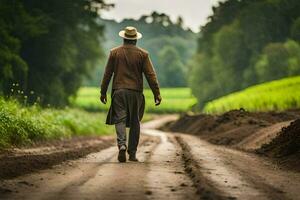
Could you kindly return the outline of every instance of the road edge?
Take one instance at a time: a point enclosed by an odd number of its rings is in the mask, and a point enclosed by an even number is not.
[[[116,142],[114,138],[109,139],[103,139],[102,143],[93,144],[79,148],[57,151],[49,153],[39,154],[30,154],[18,156],[5,156],[0,159],[0,180],[11,179],[16,177],[52,167],[53,166],[59,164],[68,160],[72,160],[76,159],[81,158],[91,153],[97,152],[107,148],[111,146]]]

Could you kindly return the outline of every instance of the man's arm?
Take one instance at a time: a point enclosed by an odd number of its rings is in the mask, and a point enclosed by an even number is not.
[[[102,81],[101,86],[101,96],[100,98],[101,102],[105,104],[107,101],[106,93],[107,93],[108,86],[112,76],[114,68],[114,60],[112,54],[112,52],[111,51],[106,65],[105,70]]]
[[[148,54],[147,54],[145,59],[143,67],[143,71],[147,80],[148,83],[153,93],[156,106],[157,105],[159,105],[162,99],[161,99],[159,86],[156,74],[152,63]]]

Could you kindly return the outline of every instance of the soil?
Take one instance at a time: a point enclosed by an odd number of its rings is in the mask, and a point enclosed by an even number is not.
[[[218,198],[225,199],[299,199],[300,195],[299,191],[300,185],[300,173],[280,168],[280,167],[267,158],[258,156],[255,154],[237,150],[221,145],[214,145],[196,136],[185,134],[177,134],[178,139],[184,150],[183,153],[188,155],[189,159],[198,166],[193,169],[199,178],[198,177],[199,182],[197,185],[204,187],[204,191],[209,191],[209,193],[216,194]],[[218,199],[214,197],[213,199]]]
[[[221,115],[208,115],[204,114],[194,115],[184,115],[176,121],[167,124],[161,129],[167,131],[187,133],[199,136],[203,139],[213,144],[229,146],[229,147],[250,152],[255,152],[269,157],[283,166],[295,170],[300,171],[300,158],[299,123],[300,114],[300,110],[291,110],[283,112],[248,112],[242,109],[238,110],[233,110]]]
[[[52,166],[60,163],[67,160],[77,159],[85,156],[90,153],[99,151],[112,145],[115,141],[114,137],[108,136],[104,136],[102,137],[75,137],[71,139],[49,141],[44,143],[36,143],[26,147],[20,148],[15,148],[11,149],[1,152],[0,157],[0,178],[12,178],[17,176],[22,175],[35,171],[48,168]]]
[[[3,153],[1,157],[8,163],[16,163],[12,166],[3,164],[0,169],[6,171],[5,175],[0,178],[0,199],[86,199],[106,199],[110,200],[119,199],[176,199],[180,200],[191,199],[271,199],[299,199],[300,173],[282,168],[266,156],[259,156],[241,148],[240,142],[226,143],[228,145],[216,145],[209,142],[196,135],[162,131],[157,128],[168,122],[176,120],[178,116],[162,116],[154,120],[143,124],[141,139],[137,154],[138,162],[119,163],[117,160],[118,150],[113,136],[94,138],[77,138],[73,140],[44,145],[41,144],[35,147],[16,149],[10,152]],[[280,139],[274,132],[293,120],[292,114],[284,114],[281,122],[280,117],[276,114],[270,117],[266,115],[259,120],[270,124],[257,130],[269,130],[270,134],[266,134],[260,140],[270,141],[269,145],[265,145],[262,151],[265,155],[273,156],[270,152],[278,151],[275,155],[286,156],[285,148],[293,149],[294,145],[298,146],[298,142],[294,144],[287,138],[294,138],[299,129],[297,121],[291,124],[291,128],[283,129]],[[231,120],[251,119],[252,114],[241,111],[234,111],[229,116],[222,118],[217,122],[211,122],[218,124],[234,124]],[[24,159],[20,163],[17,158],[26,156],[44,155],[37,160],[38,163],[50,163],[44,167],[37,167],[33,164],[22,166]],[[251,134],[247,135],[248,141],[244,143],[250,148],[259,146],[255,140],[250,138]],[[92,146],[96,148],[94,154],[83,150]],[[215,121],[219,117],[209,116],[202,116],[201,118],[212,117]],[[185,122],[197,128],[190,120]],[[69,151],[73,151],[73,156],[68,157]],[[56,153],[62,156],[53,157]],[[282,144],[278,149],[276,144]],[[224,129],[229,127],[224,125]],[[214,127],[218,130],[222,128]],[[235,141],[239,141],[238,136]]]
[[[283,128],[282,129],[272,141],[261,146],[261,148],[257,149],[257,153],[261,153],[270,157],[276,158],[281,164],[285,165],[294,166],[296,170],[300,170],[300,119],[296,119],[298,120],[293,121],[290,125]]]
[[[144,135],[142,135],[137,156],[140,162],[134,162],[118,163],[117,158],[118,151],[116,145],[111,146],[102,150],[88,155],[80,159],[64,162],[51,168],[24,175],[9,179],[4,179],[0,180],[0,199],[94,199],[128,199],[132,200],[137,199],[199,199],[196,188],[188,175],[184,173],[184,165],[180,155],[181,149],[174,137],[164,133],[149,128],[159,125],[164,122],[164,119],[158,119],[155,123],[151,122],[143,126]],[[172,115],[168,120],[175,119]]]

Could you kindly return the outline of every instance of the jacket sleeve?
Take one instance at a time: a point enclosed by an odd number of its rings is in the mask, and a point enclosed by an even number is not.
[[[106,65],[105,70],[102,81],[101,86],[101,95],[106,95],[109,83],[113,74],[114,68],[114,59],[111,51]]]
[[[156,96],[160,95],[160,91],[158,82],[155,70],[154,69],[153,65],[150,59],[149,54],[146,54],[146,55],[143,66],[143,71],[147,80],[148,83],[155,97],[158,97]]]

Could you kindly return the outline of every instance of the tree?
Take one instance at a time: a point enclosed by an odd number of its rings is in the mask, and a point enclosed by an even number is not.
[[[245,42],[248,46],[251,51],[250,56],[257,56],[265,45],[271,42],[282,42],[288,37],[289,33],[289,24],[286,23],[284,15],[281,13],[280,9],[276,4],[269,1],[261,1],[255,2],[249,4],[246,8],[242,10],[239,17],[241,28],[243,32],[245,38]]]
[[[188,81],[193,93],[198,100],[198,104],[197,107],[201,109],[204,105],[204,104],[213,99],[217,96],[217,87],[214,81],[214,75],[213,71],[211,67],[212,66],[212,62],[208,55],[202,54],[196,54],[193,58],[189,64]]]
[[[139,20],[133,19],[126,19],[120,22],[117,22],[113,20],[99,19],[98,23],[103,25],[105,28],[105,37],[106,41],[103,45],[105,50],[105,53],[108,54],[110,49],[122,44],[122,40],[117,34],[120,30],[129,25],[137,27],[137,28],[141,33],[145,33],[142,39],[138,41],[137,45],[142,48],[148,51],[151,56],[151,59],[157,72],[160,74],[161,70],[168,67],[159,62],[159,54],[160,50],[167,46],[171,46],[175,48],[179,55],[179,59],[181,64],[186,65],[189,61],[195,52],[197,44],[196,43],[196,38],[197,34],[191,31],[185,29],[174,22],[166,26],[160,23],[154,22],[152,18],[153,15],[158,18],[161,18],[161,16],[166,16],[168,15],[157,13],[153,13],[149,15],[143,15]],[[104,65],[106,61],[107,57],[104,57],[104,61],[100,61],[103,62],[96,65],[98,66],[92,71],[91,76],[85,80],[85,85],[94,86],[99,86],[99,81],[103,71]],[[171,85],[167,85],[159,78],[159,83],[165,87],[171,87]],[[183,73],[187,70],[184,68]],[[161,19],[157,21],[161,21]],[[147,87],[147,83],[145,86]]]
[[[13,84],[16,83],[21,86],[21,89],[25,89],[27,82],[28,65],[21,55],[22,42],[27,40],[33,37],[36,37],[46,32],[47,30],[45,26],[40,22],[45,19],[41,16],[37,17],[29,15],[21,2],[16,0],[2,0],[0,4],[0,64],[1,68],[0,73],[0,93],[10,94]]]
[[[279,43],[271,43],[265,47],[263,55],[261,55],[255,66],[255,68],[259,81],[262,82],[269,81],[273,79],[277,79],[281,77],[282,76],[286,76],[286,69],[285,73],[281,75],[281,72],[285,70],[287,67],[286,58],[287,60],[287,53],[283,45]]]
[[[288,76],[295,75],[299,75],[300,69],[299,55],[300,49],[299,45],[293,41],[288,41],[285,43],[270,43],[264,48],[263,53],[260,57],[255,66],[256,71],[259,81],[262,82],[278,79]]]
[[[179,15],[176,21],[176,25],[180,27],[183,27],[184,23],[184,21],[182,17],[180,16]]]
[[[299,42],[300,42],[300,17],[298,17],[293,23],[292,27],[291,28],[291,38]]]
[[[57,106],[64,105],[68,103],[69,96],[74,95],[81,84],[83,78],[91,70],[102,55],[101,46],[103,27],[95,21],[99,16],[99,10],[109,7],[103,0],[68,0],[64,1],[56,0],[48,1],[26,0],[6,0],[1,2],[0,8],[6,12],[0,14],[5,18],[0,23],[4,30],[1,34],[7,35],[2,43],[6,44],[10,44],[14,56],[10,56],[10,62],[14,64],[14,68],[18,69],[17,76],[13,76],[7,73],[12,67],[6,64],[3,71],[7,74],[0,74],[9,78],[9,82],[19,82],[25,93],[31,97],[29,101],[33,103],[38,95],[41,99],[43,104],[51,104]],[[3,92],[7,94],[9,90],[9,85],[2,84]],[[37,96],[33,96],[29,95],[32,90]]]
[[[207,24],[202,27],[199,36],[197,54],[196,58],[192,64],[192,72],[189,84],[192,88],[193,94],[198,98],[199,108],[208,100],[242,89],[250,85],[287,76],[299,74],[299,53],[297,41],[299,42],[299,17],[300,1],[296,0],[226,0],[228,1],[220,2],[218,6],[213,7],[213,15],[209,17]],[[196,88],[209,88],[209,91],[204,91]],[[208,79],[204,71],[210,74]],[[294,41],[288,40],[292,38]]]
[[[289,56],[287,61],[288,63],[288,75],[291,76],[300,75],[300,44],[297,42],[292,40],[288,40],[284,45],[288,52]]]
[[[213,35],[224,25],[228,25],[232,23],[236,18],[239,14],[242,9],[246,4],[245,1],[233,0],[228,0],[223,2],[219,2],[219,6],[213,7],[213,15],[208,18],[208,23],[201,27],[201,31],[199,37],[200,35],[198,42],[198,50],[200,51],[204,51],[209,54],[211,54],[213,39]]]
[[[159,51],[158,58],[158,62],[160,66],[165,66],[158,71],[158,75],[160,82],[161,86],[176,87],[184,86],[185,84],[185,76],[183,72],[183,68],[184,68],[183,64],[181,63],[179,55],[175,48],[171,46],[166,46],[161,50]]]
[[[214,63],[211,67],[215,69],[214,70],[215,81],[219,83],[219,94],[224,94],[230,91],[241,89],[243,81],[243,74],[245,69],[249,63],[249,56],[248,58],[249,51],[244,41],[244,34],[240,28],[239,21],[234,21],[232,24],[224,26],[214,35],[213,52],[213,57]]]

